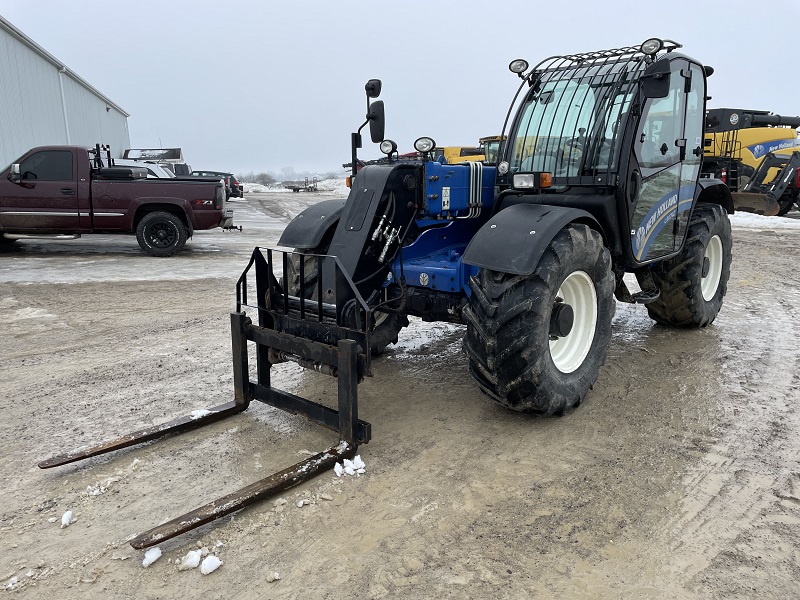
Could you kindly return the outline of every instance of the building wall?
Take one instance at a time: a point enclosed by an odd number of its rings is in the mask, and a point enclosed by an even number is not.
[[[127,124],[127,114],[16,29],[5,20],[0,20],[0,170],[31,147],[42,145],[65,144],[92,146],[97,143],[110,144],[114,156],[121,157],[124,150],[131,147]]]

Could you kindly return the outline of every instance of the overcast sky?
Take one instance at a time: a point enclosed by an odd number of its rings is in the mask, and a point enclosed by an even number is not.
[[[649,37],[669,38],[684,44],[683,51],[717,70],[709,81],[710,107],[729,106],[800,115],[800,80],[796,73],[800,1],[774,3],[733,0],[648,2],[630,0],[512,1],[477,2],[472,0],[382,2],[378,0],[268,2],[251,0],[135,1],[0,0],[0,14],[129,113],[129,128],[132,147],[182,147],[188,162],[196,169],[250,171],[292,169],[344,173],[341,164],[350,160],[350,134],[363,122],[366,108],[363,84],[372,77],[382,79],[387,124],[386,136],[397,141],[400,151],[408,151],[417,137],[428,134],[442,145],[475,145],[480,136],[498,134],[519,81],[506,68],[518,56],[535,63],[547,56],[639,44]],[[380,155],[366,135],[362,157],[373,158]]]

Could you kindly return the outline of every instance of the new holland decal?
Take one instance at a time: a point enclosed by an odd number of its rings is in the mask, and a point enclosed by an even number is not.
[[[800,146],[800,140],[796,139],[785,139],[776,141],[752,145],[747,147],[756,159],[760,159],[768,153],[793,148]]]
[[[678,214],[691,208],[695,190],[695,185],[688,185],[670,191],[655,203],[643,219],[641,224],[638,228],[632,241],[633,253],[637,260],[644,260],[650,247],[658,234],[666,225],[674,220]]]

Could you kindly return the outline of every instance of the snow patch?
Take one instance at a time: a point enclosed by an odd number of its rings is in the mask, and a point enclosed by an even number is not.
[[[202,550],[200,549],[189,551],[186,555],[181,558],[178,566],[178,570],[181,571],[193,569],[199,566],[202,554]]]
[[[789,217],[765,216],[746,212],[738,211],[729,217],[732,227],[760,230],[793,229],[800,229],[800,219]]]
[[[21,308],[13,311],[12,313],[1,318],[0,322],[8,324],[20,321],[34,319],[49,319],[56,318],[55,316],[44,309],[38,308]]]
[[[143,567],[148,567],[156,561],[162,556],[162,550],[158,547],[148,549],[145,553],[144,558],[142,563]]]
[[[217,556],[213,555],[208,555],[202,562],[200,566],[200,570],[201,574],[206,575],[211,573],[220,567],[223,563]]]
[[[190,419],[195,420],[211,414],[211,411],[207,409],[200,409],[196,410],[193,410],[190,415]]]
[[[365,473],[365,464],[359,455],[356,455],[352,461],[348,459],[344,459],[341,464],[337,462],[334,466],[334,471],[338,478],[344,475],[354,475],[357,477]]]
[[[65,528],[74,522],[73,513],[70,509],[62,515],[61,522],[61,528]]]
[[[104,493],[110,488],[112,483],[119,481],[119,477],[113,476],[105,479],[99,482],[94,485],[87,486],[86,491],[89,496],[96,496]]]

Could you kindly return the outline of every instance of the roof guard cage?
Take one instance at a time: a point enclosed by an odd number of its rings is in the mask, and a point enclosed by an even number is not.
[[[652,53],[644,53],[641,45],[552,57],[543,60],[526,73],[519,73],[523,80],[511,104],[503,129],[503,135],[507,142],[501,153],[511,172],[552,172],[555,185],[611,185],[615,179],[620,143],[638,81],[660,53],[668,53],[682,46],[672,40],[653,40],[658,44]],[[510,118],[519,100],[520,105],[508,136],[506,134]],[[523,94],[526,84],[530,89]]]
[[[152,426],[95,446],[81,449],[40,462],[39,468],[55,467],[189,430],[229,417],[246,409],[254,399],[308,419],[338,433],[336,444],[289,467],[136,536],[129,543],[135,548],[144,548],[158,544],[289,489],[333,467],[336,462],[354,456],[359,444],[370,442],[371,424],[358,418],[357,401],[357,385],[370,372],[370,330],[374,325],[373,314],[336,257],[314,255],[318,274],[316,290],[305,288],[305,260],[299,260],[299,282],[295,295],[290,295],[289,266],[292,253],[256,248],[237,284],[237,311],[231,314],[232,349],[234,373],[234,400],[160,425]],[[271,387],[270,372],[273,363],[291,360],[306,368],[338,378],[338,410]],[[315,301],[312,296],[321,297],[322,269],[336,269],[336,301],[332,304]],[[255,271],[256,305],[248,305],[248,273]],[[255,380],[251,379],[248,343],[255,344]],[[242,311],[242,307],[254,308],[259,316],[257,326]],[[274,254],[279,254],[282,276],[278,279],[273,261]]]
[[[637,56],[641,57],[654,56],[643,53],[640,45],[627,47],[605,50],[587,52],[561,56],[561,55],[554,56],[543,60],[531,70],[528,76],[538,71],[543,71],[542,66],[546,64],[560,62],[562,68],[582,66],[582,63],[607,62],[614,62],[610,59],[621,59],[627,57],[633,58]],[[682,45],[671,40],[662,40],[662,48],[658,51],[665,51],[668,53],[674,50],[682,47]]]

